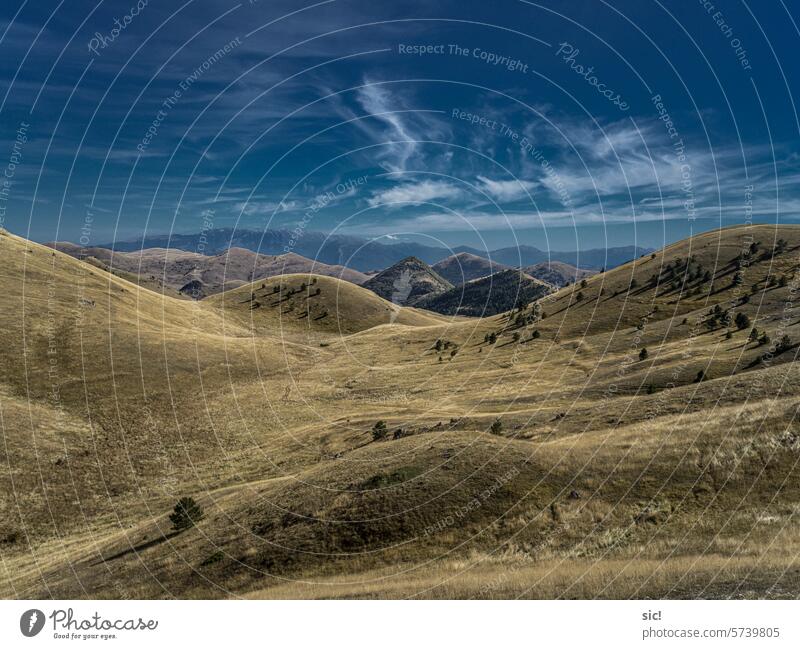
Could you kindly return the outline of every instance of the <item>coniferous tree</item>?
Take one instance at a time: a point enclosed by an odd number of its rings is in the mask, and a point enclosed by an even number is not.
[[[175,506],[173,512],[169,517],[175,531],[180,532],[192,527],[204,517],[204,513],[202,508],[192,497],[182,497]]]
[[[385,438],[388,434],[388,430],[385,421],[380,420],[375,423],[372,429],[373,440],[377,441]]]

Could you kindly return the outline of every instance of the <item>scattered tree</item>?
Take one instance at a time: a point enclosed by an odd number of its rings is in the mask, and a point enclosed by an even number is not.
[[[539,330],[534,330],[532,334],[532,339],[536,339],[540,338],[541,334],[540,334]]]
[[[498,417],[490,426],[490,433],[496,435],[501,434],[503,426],[501,421]]]
[[[380,420],[375,423],[372,429],[372,436],[374,441],[378,441],[384,439],[388,433],[388,429],[384,420]]]
[[[698,383],[703,381],[707,378],[705,370],[700,369],[696,375],[695,382]]]
[[[202,507],[191,497],[182,497],[175,506],[172,514],[168,516],[172,523],[174,531],[179,532],[183,531],[192,527],[198,522],[204,518],[204,513]]]
[[[736,314],[736,315],[734,320],[735,324],[739,330],[745,329],[750,326],[750,319],[748,315],[744,313],[740,312]]]
[[[644,347],[640,350],[639,355],[639,360],[642,361],[646,360],[648,358],[649,354],[646,348]]]

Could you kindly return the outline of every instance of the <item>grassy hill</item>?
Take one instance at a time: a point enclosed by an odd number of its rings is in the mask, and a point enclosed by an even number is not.
[[[794,361],[800,326],[792,311],[800,261],[800,228],[755,226],[706,233],[533,301],[522,309],[481,318],[447,317],[392,305],[366,289],[335,279],[304,274],[260,281],[196,302],[162,296],[71,257],[9,235],[0,235],[6,268],[2,277],[0,411],[4,441],[0,449],[0,594],[6,597],[660,597],[800,597],[798,501],[800,376]],[[175,534],[166,518],[178,498],[190,494],[206,514],[193,529]],[[770,342],[748,341],[753,326]],[[741,312],[751,321],[741,329],[734,323]]]

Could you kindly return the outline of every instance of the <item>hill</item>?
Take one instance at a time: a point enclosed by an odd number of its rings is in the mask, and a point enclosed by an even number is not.
[[[0,448],[0,596],[29,598],[296,597],[575,598],[795,598],[800,596],[800,528],[795,511],[800,497],[798,322],[791,309],[800,277],[800,227],[751,226],[708,232],[532,301],[521,310],[482,318],[445,317],[391,304],[365,289],[330,277],[291,275],[263,280],[195,302],[155,293],[85,262],[0,232],[4,271],[0,279],[0,403],[4,441]],[[172,531],[168,517],[179,497],[194,496],[206,513],[193,529]],[[321,319],[304,315],[322,307],[330,313]]]
[[[433,296],[438,295],[452,288],[452,284],[435,272],[429,265],[415,257],[408,257],[395,264],[365,281],[363,286],[385,299],[396,304],[405,305],[414,305],[424,296]]]
[[[501,270],[507,270],[507,266],[495,263],[488,259],[466,252],[460,252],[438,262],[432,266],[433,270],[453,285],[457,286],[473,280],[491,275]]]
[[[597,271],[581,269],[564,262],[553,261],[549,262],[544,262],[528,266],[522,269],[526,274],[559,288],[596,274]]]
[[[197,299],[264,278],[282,274],[310,273],[335,277],[359,284],[368,278],[363,273],[340,266],[322,264],[293,253],[274,256],[259,254],[243,248],[232,247],[219,254],[211,256],[170,248],[154,248],[125,252],[95,247],[85,249],[69,242],[56,242],[47,245],[77,258],[96,259],[107,269],[116,273],[127,273],[126,279],[139,278],[140,282],[148,288],[163,287]]]
[[[417,307],[443,314],[482,317],[494,315],[516,308],[519,304],[528,304],[541,298],[552,290],[552,287],[517,270],[508,269],[483,278],[471,281],[440,294],[425,296],[416,302]]]
[[[381,298],[369,290],[335,278],[302,274],[276,276],[204,299],[204,304],[220,311],[227,321],[232,321],[257,333],[275,334],[285,331],[324,332],[340,334],[352,334],[385,324],[425,326],[439,324],[443,321],[434,315],[404,308]]]

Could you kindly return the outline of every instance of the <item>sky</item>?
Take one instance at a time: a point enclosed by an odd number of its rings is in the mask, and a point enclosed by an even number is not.
[[[799,78],[800,4],[794,0],[609,0],[454,2],[297,1],[121,0],[110,2],[4,0],[0,9],[0,167],[0,226],[38,241],[67,240],[93,245],[151,234],[198,232],[210,228],[314,230],[391,241],[413,240],[432,245],[498,248],[520,243],[562,251],[634,244],[656,248],[694,233],[732,224],[797,222],[800,215],[800,125],[795,98]]]

